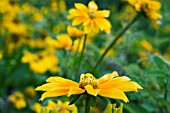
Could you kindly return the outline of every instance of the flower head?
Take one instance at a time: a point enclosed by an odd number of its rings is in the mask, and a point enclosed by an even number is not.
[[[139,12],[141,12],[145,14],[145,17],[146,15],[148,19],[155,21],[163,17],[162,16],[162,15],[158,13],[158,11],[161,7],[161,5],[158,1],[152,0],[128,0],[128,1],[131,5],[135,7],[135,9]]]
[[[68,26],[67,29],[67,31],[70,37],[73,37],[78,38],[82,36],[83,36],[84,33],[82,33],[84,32],[74,27]]]
[[[13,103],[15,108],[19,109],[24,108],[26,107],[26,103],[24,99],[24,95],[20,92],[16,92],[14,93],[7,98]]]
[[[93,1],[91,1],[90,3],[89,1],[88,7],[83,4],[79,3],[75,3],[75,5],[76,9],[71,9],[69,10],[70,16],[69,14],[68,19],[73,19],[72,25],[75,26],[82,24],[83,24],[84,29],[85,33],[93,32],[106,31],[104,32],[109,33],[111,29],[111,25],[109,21],[106,19],[104,18],[109,17],[110,13],[110,11],[108,10],[98,10],[98,8],[97,4]]]
[[[124,93],[125,92],[133,91],[137,92],[137,89],[142,89],[142,87],[135,82],[130,81],[130,79],[129,78],[125,76],[119,77],[118,76],[117,72],[114,71],[113,73],[104,75],[104,76],[98,79],[95,78],[92,74],[88,73],[86,74],[82,74],[80,77],[80,82],[78,83],[75,82],[61,77],[51,77],[47,79],[47,82],[50,82],[36,88],[36,90],[45,91],[46,91],[42,96],[40,100],[44,100],[46,98],[51,97],[55,97],[65,95],[69,96],[77,94],[87,93],[87,94],[95,96],[99,95],[101,96],[110,98],[124,100],[122,101],[128,102],[128,99]]]
[[[72,46],[72,41],[70,37],[68,36],[70,35],[64,34],[57,36],[56,48],[57,47],[59,49],[63,49],[70,50]]]

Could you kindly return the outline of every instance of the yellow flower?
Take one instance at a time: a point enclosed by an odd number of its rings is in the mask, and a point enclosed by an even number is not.
[[[25,92],[24,92],[26,96],[26,97],[31,98],[35,97],[36,93],[34,89],[34,87],[30,86],[28,86],[25,90]]]
[[[24,99],[24,95],[20,92],[15,92],[15,93],[9,96],[8,99],[14,104],[15,108],[19,109],[24,108],[26,107],[26,103]]]
[[[62,101],[58,100],[57,103],[54,102],[50,100],[49,99],[48,104],[46,107],[51,110],[57,109],[55,110],[59,111],[56,113],[69,113],[69,111],[72,111],[72,113],[77,113],[77,107],[74,105],[69,105],[69,102],[67,101],[63,103]]]
[[[119,108],[116,108],[116,104],[111,104],[109,102],[106,108],[103,113],[123,113],[123,104],[121,103]]]
[[[142,40],[141,43],[142,48],[148,52],[152,52],[153,50],[153,48],[151,44],[146,40]]]
[[[57,36],[57,41],[56,48],[61,49],[63,49],[70,50],[72,46],[72,42],[73,43],[70,37],[68,36],[70,35],[64,34]]]
[[[158,11],[161,7],[161,5],[158,1],[152,0],[128,0],[128,1],[131,5],[135,7],[135,9],[139,12],[141,12],[145,14],[145,17],[146,15],[148,19],[155,21],[163,17],[162,16],[162,15],[158,13]]]
[[[32,17],[33,21],[38,22],[43,20],[43,18],[42,14],[38,13],[34,13],[33,18]]]
[[[44,72],[49,71],[53,73],[58,71],[58,59],[53,50],[44,50],[44,51],[33,54],[29,52],[24,52],[24,55],[21,60],[23,64],[24,63],[29,63],[30,65],[30,69],[34,71],[34,72],[41,73],[46,73]]]
[[[81,37],[81,35],[82,37],[84,33],[82,33],[84,32],[74,27],[68,26],[67,29],[67,31],[70,37],[77,38]]]
[[[81,74],[80,78],[80,82],[79,83],[60,77],[51,77],[46,80],[46,82],[50,82],[36,88],[35,90],[44,91],[46,91],[41,97],[40,99],[41,101],[49,97],[55,97],[65,95],[70,96],[74,94],[81,94],[85,92],[86,92],[90,95],[96,96],[99,95],[101,96],[110,98],[123,100],[124,102],[128,102],[128,99],[124,93],[125,92],[133,91],[137,92],[137,89],[142,89],[142,87],[135,82],[130,81],[130,78],[126,77],[127,76],[118,77],[118,74],[115,70],[113,73],[104,75],[104,76],[98,79],[94,78],[94,76],[93,75],[89,73],[85,74]]]
[[[36,112],[37,113],[41,113],[41,111],[42,107],[40,103],[35,103],[32,108],[32,110]]]
[[[85,33],[95,32],[104,31],[107,33],[109,33],[111,29],[111,25],[109,21],[106,19],[105,18],[105,17],[109,17],[110,13],[110,11],[108,10],[98,10],[98,8],[97,4],[93,1],[91,1],[90,3],[89,1],[88,7],[83,4],[79,3],[75,3],[75,5],[76,9],[71,9],[69,10],[70,16],[69,14],[68,19],[73,19],[72,25],[75,26],[82,24],[84,28]]]

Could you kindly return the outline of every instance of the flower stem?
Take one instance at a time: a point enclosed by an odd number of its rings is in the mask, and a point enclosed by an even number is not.
[[[99,59],[98,60],[94,67],[93,66],[92,72],[96,71],[95,70],[99,65],[107,53],[112,47],[121,36],[126,32],[135,21],[139,18],[141,14],[139,13],[136,14],[136,15],[130,23],[123,29],[119,32],[117,36],[110,44],[106,49]]]
[[[85,103],[85,113],[90,113],[90,109],[89,98],[86,98]]]
[[[80,60],[79,60],[77,69],[76,74],[76,81],[78,78],[78,76],[80,68],[82,61],[84,53],[85,46],[86,44],[87,34],[85,34],[84,38],[83,47],[81,53]]]

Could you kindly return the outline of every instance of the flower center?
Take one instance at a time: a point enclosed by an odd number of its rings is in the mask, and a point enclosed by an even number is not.
[[[90,85],[95,89],[99,88],[98,87],[98,81],[97,81],[95,77],[94,79],[94,76],[92,74],[88,73],[86,74],[82,74],[80,77],[79,87],[83,89],[84,89],[84,86],[89,85]]]
[[[150,10],[149,7],[149,3],[145,2],[147,3],[142,4],[142,8],[141,6],[142,10],[142,11],[146,12],[145,13],[149,11]]]
[[[90,9],[88,13],[91,18],[95,18],[96,16],[96,15],[95,11],[91,10]]]

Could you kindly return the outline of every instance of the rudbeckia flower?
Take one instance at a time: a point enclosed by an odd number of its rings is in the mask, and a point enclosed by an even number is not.
[[[152,0],[128,0],[129,3],[133,6],[134,6],[137,11],[140,12],[144,13],[145,16],[149,19],[155,21],[163,17],[162,16],[162,15],[158,13],[158,11],[161,7],[161,5],[158,1]]]
[[[15,93],[9,96],[8,98],[13,104],[15,108],[20,109],[27,107],[26,106],[26,100],[25,102],[23,93],[19,92],[15,92]]]
[[[51,77],[46,80],[47,83],[43,85],[36,88],[36,90],[42,91],[46,91],[41,97],[40,99],[41,101],[49,97],[54,97],[66,95],[69,96],[77,94],[87,93],[87,94],[95,96],[99,95],[101,96],[110,98],[123,100],[124,102],[128,102],[128,98],[126,96],[124,92],[134,91],[137,92],[137,89],[142,89],[142,87],[135,82],[129,80],[131,79],[125,76],[119,77],[118,78],[118,74],[115,70],[113,73],[104,75],[104,76],[98,79],[96,79],[93,75],[89,73],[85,74],[81,74],[80,78],[80,82],[78,83],[71,80],[60,77]]]
[[[82,24],[84,28],[85,33],[95,32],[104,31],[107,33],[109,33],[111,29],[111,25],[109,21],[106,19],[104,18],[109,17],[110,13],[110,11],[108,10],[98,10],[98,8],[97,4],[93,1],[91,1],[90,3],[89,1],[88,7],[83,4],[79,3],[75,3],[75,8],[77,9],[71,9],[69,10],[70,16],[69,14],[68,19],[73,19],[72,25],[75,26]]]
[[[74,27],[69,26],[68,25],[67,30],[69,36],[74,38],[78,38],[82,36],[83,36],[84,33],[82,33],[84,32]]]

